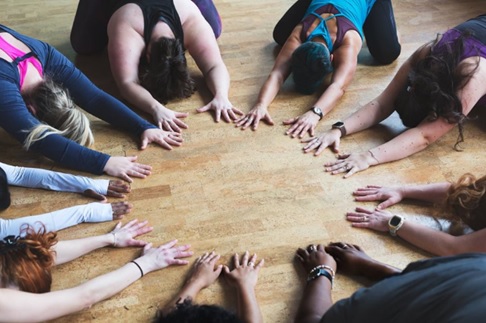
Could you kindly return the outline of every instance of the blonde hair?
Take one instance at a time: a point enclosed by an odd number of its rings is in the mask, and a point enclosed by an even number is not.
[[[486,176],[482,176],[481,178],[477,178],[473,175],[469,173],[466,173],[455,183],[451,185],[446,204],[454,210],[454,215],[474,230],[478,230],[486,228]]]
[[[93,135],[90,126],[90,122],[86,115],[74,104],[67,90],[49,79],[45,79],[34,91],[24,98],[26,103],[30,104],[35,108],[37,117],[42,123],[28,130],[29,134],[25,140],[23,146],[27,151],[35,141],[41,140],[52,134],[59,134],[84,146],[91,146],[94,142]]]

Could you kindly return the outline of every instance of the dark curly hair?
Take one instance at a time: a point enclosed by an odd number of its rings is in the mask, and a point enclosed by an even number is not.
[[[463,113],[463,107],[456,93],[464,87],[474,74],[479,65],[479,60],[475,63],[461,63],[461,56],[463,52],[465,39],[470,37],[470,33],[464,33],[453,42],[443,44],[444,49],[437,55],[430,53],[424,58],[419,60],[414,64],[408,76],[408,81],[395,100],[395,108],[405,126],[410,127],[415,127],[425,119],[432,121],[442,117],[452,124],[458,124],[459,134],[453,149],[458,150],[458,145],[464,141],[462,122],[468,118]],[[436,46],[439,38],[429,44]]]
[[[199,305],[193,304],[191,300],[187,299],[182,303],[178,303],[172,311],[164,315],[160,310],[153,321],[153,323],[243,323],[243,321],[235,314],[224,309],[224,308],[214,305]]]
[[[156,99],[164,104],[173,99],[190,97],[195,92],[195,85],[187,69],[187,63],[183,48],[179,40],[171,38],[161,37],[151,45],[150,61],[146,62],[142,62],[140,74],[141,85],[147,89]]]
[[[51,249],[57,242],[57,236],[55,232],[46,232],[44,225],[37,231],[31,226],[25,225],[21,227],[20,236],[9,236],[0,241],[0,282],[2,287],[12,286],[16,286],[22,291],[33,293],[45,293],[50,291],[52,282],[51,269],[54,264],[54,254]]]
[[[466,173],[455,183],[451,185],[446,203],[454,212],[452,220],[458,220],[464,223],[474,230],[478,230],[486,228],[486,175],[478,179],[473,175],[469,173]]]

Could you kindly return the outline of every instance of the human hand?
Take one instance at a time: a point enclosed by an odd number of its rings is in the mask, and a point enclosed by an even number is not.
[[[111,203],[111,204],[113,215],[113,220],[118,220],[123,218],[125,214],[126,214],[130,213],[133,206],[133,205],[125,201],[121,201],[123,202],[119,202]]]
[[[149,143],[155,142],[160,146],[169,150],[172,150],[172,146],[180,146],[183,141],[182,134],[175,132],[170,132],[159,129],[147,129],[142,133],[141,138],[141,145],[140,149],[145,149]]]
[[[376,159],[372,158],[368,151],[363,153],[355,153],[338,155],[338,160],[324,164],[326,172],[331,172],[332,176],[333,175],[341,173],[346,173],[342,178],[347,178],[360,171],[367,169],[371,166],[377,164]]]
[[[259,123],[261,120],[265,121],[269,125],[275,125],[269,113],[268,112],[267,107],[257,104],[244,116],[234,121],[236,122],[235,127],[240,127],[242,131],[251,126],[252,130],[257,130]]]
[[[195,287],[198,291],[207,287],[216,281],[220,274],[222,270],[223,266],[221,265],[216,266],[216,262],[220,259],[220,255],[213,252],[209,253],[205,253],[197,258],[191,271],[186,282],[186,285],[190,285]]]
[[[184,265],[189,264],[187,260],[179,259],[189,257],[193,255],[193,251],[187,251],[190,249],[190,245],[176,246],[178,240],[173,240],[158,247],[152,247],[152,243],[149,243],[144,246],[141,257],[137,258],[136,261],[142,269],[144,274],[170,266],[175,265]]]
[[[107,162],[103,171],[109,175],[113,176],[118,177],[130,183],[134,181],[129,177],[131,176],[141,178],[147,177],[152,169],[149,165],[140,164],[135,162],[138,157],[134,156],[124,157],[121,156],[117,157],[110,157]]]
[[[235,285],[238,288],[247,287],[253,289],[255,288],[258,278],[258,274],[261,268],[264,264],[264,259],[261,259],[255,267],[255,263],[258,257],[254,253],[250,258],[247,250],[243,255],[241,262],[237,253],[233,257],[233,261],[234,269],[230,270],[228,266],[224,266],[224,271],[225,275],[230,283]]]
[[[297,250],[296,255],[300,262],[307,274],[309,274],[311,270],[317,266],[322,265],[326,265],[330,267],[336,272],[336,263],[332,256],[327,253],[322,244],[316,245],[309,245],[306,249],[300,248]]]
[[[136,237],[152,231],[153,227],[147,225],[148,221],[139,222],[135,219],[122,226],[120,221],[115,227],[109,234],[113,236],[113,247],[141,247],[145,246],[148,242],[141,240],[137,240],[133,238],[137,238]]]
[[[359,246],[355,245],[348,244],[341,242],[336,243],[331,243],[325,247],[325,251],[334,258],[338,266],[338,270],[349,275],[362,275],[364,270],[369,267],[370,263],[376,262],[366,254]]]
[[[377,210],[381,210],[398,203],[403,200],[403,194],[399,188],[394,188],[384,187],[372,185],[369,185],[364,188],[359,188],[353,192],[356,201],[361,201],[359,202],[368,201],[384,201],[377,206]]]
[[[168,132],[172,132],[181,133],[181,128],[186,129],[189,127],[180,119],[188,117],[188,113],[176,112],[166,108],[162,106],[158,106],[152,114],[156,125],[158,125],[159,129],[164,130]]]
[[[244,113],[232,105],[230,101],[226,98],[220,98],[214,97],[213,100],[206,105],[195,110],[199,113],[206,112],[210,110],[214,110],[215,114],[215,118],[216,122],[219,122],[222,116],[225,121],[229,123],[238,119]]]
[[[126,196],[125,195],[121,193],[129,193],[130,191],[130,185],[123,181],[119,180],[110,180],[108,185],[107,192],[107,196],[119,198],[123,198]],[[107,200],[106,196],[103,195],[98,193],[92,189],[86,189],[83,193],[85,196],[96,199],[103,202],[106,202]]]
[[[363,208],[358,207],[354,212],[348,212],[346,215],[346,220],[352,222],[352,227],[365,228],[383,232],[388,232],[388,222],[393,215],[389,211],[375,210],[370,210]]]
[[[302,140],[301,143],[308,143],[303,149],[305,154],[313,150],[316,150],[314,154],[316,156],[320,155],[326,147],[331,147],[331,150],[335,153],[339,153],[339,149],[341,133],[335,130],[332,130],[321,133],[314,137]]]
[[[311,111],[309,111],[298,117],[293,118],[283,121],[283,125],[291,125],[291,127],[286,131],[286,135],[290,135],[294,139],[297,135],[301,139],[309,131],[310,136],[314,136],[315,127],[316,127],[320,119],[320,117]]]

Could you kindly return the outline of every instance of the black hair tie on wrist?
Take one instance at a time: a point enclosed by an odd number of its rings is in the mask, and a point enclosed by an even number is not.
[[[140,271],[141,275],[142,278],[144,275],[144,273],[140,265],[135,261],[129,261],[132,263],[136,265]]]

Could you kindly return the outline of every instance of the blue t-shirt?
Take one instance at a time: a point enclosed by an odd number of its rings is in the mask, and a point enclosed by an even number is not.
[[[55,82],[67,89],[76,105],[93,115],[117,127],[139,136],[146,130],[157,127],[143,119],[121,102],[97,87],[63,55],[54,48],[46,43],[21,34],[5,26],[0,25],[0,32],[7,32],[25,44],[34,54],[40,62],[43,68],[44,76],[48,76]],[[20,92],[20,79],[17,66],[13,63],[0,58],[0,126],[22,144],[28,135],[28,130],[41,123],[27,108]],[[67,167],[96,174],[101,174],[110,156],[93,150],[80,145],[75,142],[60,135],[52,134],[34,143],[30,148]]]

